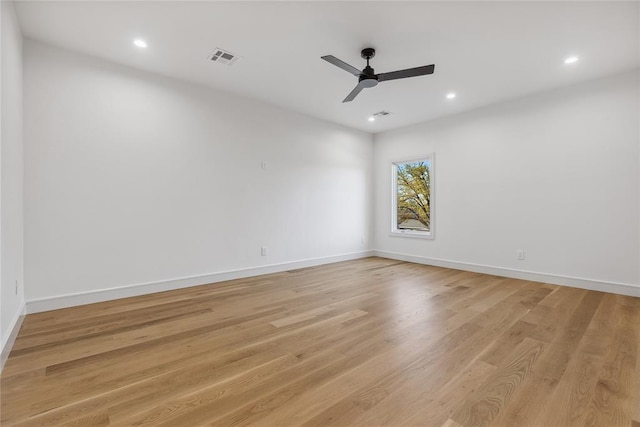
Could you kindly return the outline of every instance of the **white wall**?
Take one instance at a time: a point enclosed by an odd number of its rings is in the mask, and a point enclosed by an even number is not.
[[[459,267],[479,270],[471,264],[561,276],[557,282],[571,284],[570,278],[634,285],[639,285],[639,140],[638,75],[637,71],[562,89],[398,130],[375,135],[375,248],[387,256],[410,255],[406,258],[435,264],[443,260],[457,262]],[[435,241],[390,236],[390,162],[413,158],[435,151],[436,212]],[[525,261],[516,260],[516,249],[525,249]],[[630,293],[640,296],[638,289],[630,289]],[[493,270],[502,274],[510,274],[507,270]]]
[[[192,283],[201,283],[204,275],[233,270],[245,270],[309,259],[334,260],[337,254],[363,254],[372,246],[381,254],[472,269],[479,266],[501,274],[524,271],[558,278],[556,282],[583,285],[574,278],[603,283],[638,286],[640,272],[638,75],[636,71],[389,132],[372,136],[249,100],[28,41],[25,45],[25,262],[27,299],[34,302],[114,288],[109,298],[131,285],[194,277]],[[436,152],[436,240],[390,237],[390,161],[416,158],[428,152]],[[515,249],[525,249],[526,260],[516,261]],[[268,247],[268,257],[260,257],[260,246]],[[368,242],[374,226],[375,243]]]
[[[25,276],[27,301],[130,285],[308,259],[363,252],[369,245],[373,151],[372,136],[249,100],[28,41],[25,46]],[[261,245],[269,248],[267,257],[260,256]],[[262,160],[267,161],[267,170],[260,169]]]
[[[23,146],[22,121],[22,38],[13,3],[6,1],[1,1],[1,73],[1,128],[0,165],[1,177],[0,200],[0,328],[0,339],[3,351],[24,308],[23,265]],[[16,292],[16,280],[19,286]]]

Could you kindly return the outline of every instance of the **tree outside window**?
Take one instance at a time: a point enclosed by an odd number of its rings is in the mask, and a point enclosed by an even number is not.
[[[393,174],[392,178],[393,188],[392,198],[393,202],[392,223],[392,234],[405,235],[416,237],[433,237],[433,154],[419,160],[393,163]]]

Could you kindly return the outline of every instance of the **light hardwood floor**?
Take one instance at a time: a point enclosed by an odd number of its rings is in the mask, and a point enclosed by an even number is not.
[[[296,425],[472,427],[477,426],[640,426],[640,299],[375,258],[359,260],[72,308],[27,316],[2,375],[2,425],[223,425],[292,426]]]

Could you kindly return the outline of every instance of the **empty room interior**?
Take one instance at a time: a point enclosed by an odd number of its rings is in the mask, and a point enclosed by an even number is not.
[[[567,426],[640,427],[640,2],[338,1],[1,1],[0,299],[0,424],[8,426],[296,426],[563,427]]]

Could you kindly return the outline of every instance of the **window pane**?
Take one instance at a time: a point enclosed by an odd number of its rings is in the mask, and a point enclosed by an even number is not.
[[[423,232],[429,232],[431,223],[430,219],[431,215],[430,202],[430,181],[431,163],[429,159],[421,161],[402,163],[397,164],[396,174],[397,184],[397,200],[396,225],[398,230],[407,230]]]

